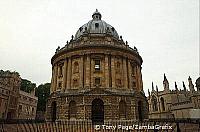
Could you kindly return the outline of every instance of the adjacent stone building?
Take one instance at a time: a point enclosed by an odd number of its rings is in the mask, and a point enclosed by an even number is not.
[[[72,35],[71,41],[61,48],[59,46],[51,60],[52,68],[51,95],[48,100],[46,118],[48,120],[71,120],[75,119],[82,120],[91,120],[94,122],[102,122],[105,120],[140,120],[148,118],[148,107],[147,100],[144,94],[143,89],[142,74],[141,72],[142,58],[139,54],[136,47],[133,48],[129,47],[128,43],[123,41],[122,36],[119,37],[115,28],[101,19],[102,17],[100,13],[96,10],[93,14],[90,21],[79,28],[75,36]]]
[[[8,71],[5,72],[1,70],[0,73],[0,118],[6,119],[17,118],[18,114],[17,108],[18,106],[18,102],[19,92],[20,88],[21,80],[18,74],[14,72],[12,73]]]
[[[21,83],[21,79],[18,73],[17,72],[13,72],[0,70],[0,119],[34,119],[36,115],[36,113],[37,101],[38,101],[37,97],[35,97],[34,93],[27,93],[20,90]]]
[[[36,115],[36,111],[37,107],[38,97],[35,96],[35,92],[33,91],[32,93],[28,93],[20,90],[19,92],[20,94],[18,105],[18,119],[35,119]]]
[[[195,118],[199,119],[200,117],[200,76],[196,81],[196,86],[197,90],[195,90],[195,88],[190,77],[188,78],[189,86],[189,92],[183,81],[183,89],[179,89],[175,81],[175,90],[170,90],[169,87],[169,83],[165,75],[164,76],[163,85],[164,89],[163,91],[159,91],[157,85],[155,90],[154,86],[152,82],[152,89],[151,94],[149,90],[149,95],[148,99],[149,107],[149,118],[152,119],[164,119],[173,118],[177,119],[190,118]]]

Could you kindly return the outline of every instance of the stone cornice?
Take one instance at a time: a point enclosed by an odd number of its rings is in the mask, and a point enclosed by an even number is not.
[[[129,92],[125,90],[125,92],[123,89],[123,93],[121,90],[119,91],[115,89],[115,90],[108,89],[96,88],[94,89],[78,90],[79,89],[68,91],[67,91],[64,93],[60,92],[62,93],[57,93],[57,95],[62,96],[74,96],[78,95],[76,96],[80,95],[84,96],[88,95],[86,96],[91,95],[108,96],[113,95],[122,96],[126,95],[129,96],[133,96],[135,95],[135,91],[129,91]],[[99,92],[94,92],[97,90]]]
[[[98,44],[91,44],[81,45],[71,48],[66,48],[66,47],[62,49],[58,52],[52,57],[51,62],[53,65],[54,60],[60,57],[61,56],[68,54],[71,55],[69,54],[73,55],[72,54],[71,52],[80,51],[79,55],[90,54],[95,53],[97,52],[92,52],[91,48],[92,49],[100,49],[103,51],[100,53],[109,54],[107,55],[111,54],[111,55],[115,52],[123,52],[124,54],[128,54],[132,55],[138,59],[139,59],[139,61],[140,65],[141,65],[143,61],[141,56],[135,51],[129,48],[119,47],[112,45],[104,44],[100,44],[100,43]]]

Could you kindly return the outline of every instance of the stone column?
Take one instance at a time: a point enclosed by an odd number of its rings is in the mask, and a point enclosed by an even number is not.
[[[114,56],[111,56],[111,68],[112,82],[112,88],[115,88],[116,87],[115,83],[116,85],[115,81],[116,83],[115,76],[115,60]]]
[[[91,68],[90,63],[90,57],[91,56],[87,55],[86,59],[85,70],[86,68],[85,72],[86,70],[85,77],[85,85],[86,87],[90,87],[90,66]]]
[[[127,67],[126,58],[123,58],[123,82],[124,88],[128,88],[128,80],[127,75],[128,77],[127,72]]]
[[[66,90],[66,86],[67,74],[67,60],[65,58],[64,64],[64,68],[63,73],[64,71],[63,76],[63,90],[65,91]]]
[[[67,89],[70,89],[71,87],[71,57],[68,58],[68,62],[67,73],[68,73],[67,76]]]
[[[58,72],[58,65],[56,63],[54,67],[55,69],[55,74],[54,78],[55,76],[54,89],[54,93],[57,89],[57,84]]]
[[[140,77],[139,70],[139,66],[138,65],[134,68],[136,68],[136,83],[137,89],[139,92],[140,88]]]
[[[83,59],[84,56],[81,56],[80,60],[81,58],[80,63],[79,69],[80,73],[79,71],[80,76],[80,80],[79,87],[83,88],[83,75],[84,71],[83,70],[83,64],[84,66],[83,62],[84,64]]]
[[[89,60],[91,61],[90,66],[90,73],[91,71],[90,76],[91,76],[90,81],[90,86],[93,87],[94,87],[94,67],[95,63],[94,65],[94,59]]]
[[[54,66],[52,66],[52,71],[51,84],[51,89],[50,93],[53,93],[54,89],[54,81],[55,79],[54,78],[55,74],[54,76],[55,73]]]
[[[144,89],[142,88],[143,86],[142,87],[143,83],[142,85],[142,80],[141,67],[139,66],[137,67],[138,75],[138,86],[139,90],[140,90]]]
[[[131,65],[129,60],[128,62],[128,70],[129,84],[129,89],[132,89],[133,88],[132,83],[132,70]]]
[[[105,55],[105,64],[104,62],[105,66],[105,71],[104,69],[105,75],[105,87],[108,88],[109,88],[109,78],[110,80],[109,73],[109,66],[108,62],[109,64],[108,59],[108,55]]]

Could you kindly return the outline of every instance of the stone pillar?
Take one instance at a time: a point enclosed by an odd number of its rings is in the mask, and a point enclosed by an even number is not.
[[[116,87],[115,83],[116,85],[115,81],[116,83],[115,76],[115,60],[114,56],[111,56],[111,68],[112,82],[112,88],[115,88]]]
[[[140,72],[139,70],[140,78],[140,90],[143,90],[143,82],[142,78],[141,67],[140,68]]]
[[[67,76],[67,89],[70,89],[71,87],[71,69],[72,71],[71,64],[71,57],[68,58],[68,62],[67,73],[68,73]]]
[[[85,77],[85,87],[90,87],[90,66],[91,68],[90,61],[90,57],[91,56],[87,55],[86,59],[85,70],[86,68],[85,72],[86,70]]]
[[[81,72],[79,72],[80,76],[80,80],[79,87],[83,88],[83,75],[84,77],[83,73],[84,73],[83,69],[84,71],[83,66],[84,65],[83,62],[84,64],[83,60],[84,56],[81,56],[80,61],[79,71]]]
[[[136,71],[137,75],[136,73],[137,81],[137,90],[140,91],[141,89],[141,79],[140,68],[137,64],[136,69]]]
[[[83,118],[85,121],[86,117],[86,111],[85,100],[84,96],[82,97],[83,103],[82,101],[83,105],[83,115],[84,113]]]
[[[139,77],[138,75],[139,79],[139,89],[141,92],[142,88],[142,78],[141,67],[138,66],[138,71]]]
[[[105,80],[105,87],[108,88],[109,88],[109,78],[110,80],[109,73],[109,66],[108,62],[109,64],[108,59],[108,55],[105,55],[105,61],[104,65],[105,63],[105,68],[104,73],[105,71],[105,78],[104,76]]]
[[[51,84],[51,89],[50,93],[53,93],[54,89],[54,84],[55,78],[54,80],[55,76],[54,78],[55,74],[54,76],[55,73],[54,66],[52,66],[52,71]]]
[[[127,59],[123,58],[123,82],[124,88],[128,88],[128,79],[127,76],[128,78],[127,71],[127,65],[126,60]]]
[[[94,67],[95,63],[94,65],[94,59],[91,59],[90,68],[90,73],[91,71],[90,76],[91,76],[90,81],[90,86],[93,87],[94,87]],[[100,61],[100,63],[101,63],[101,62]]]
[[[58,67],[56,63],[54,67],[55,69],[55,73],[54,78],[55,76],[54,87],[54,93],[57,89],[57,84],[58,72]]]
[[[132,70],[131,65],[129,60],[128,62],[128,71],[129,85],[129,89],[132,89],[133,88],[132,83]]]
[[[64,68],[63,73],[64,71],[63,76],[63,90],[65,91],[66,90],[66,86],[67,74],[67,60],[65,58],[64,64]]]

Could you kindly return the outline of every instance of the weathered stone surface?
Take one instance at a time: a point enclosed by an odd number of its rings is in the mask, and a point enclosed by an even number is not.
[[[113,120],[122,119],[119,115],[124,115],[123,119],[129,120],[134,119],[142,119],[147,118],[148,108],[146,97],[143,93],[141,71],[142,59],[138,52],[130,47],[114,34],[101,33],[95,34],[96,29],[92,29],[92,32],[81,33],[83,29],[79,29],[79,36],[72,40],[64,47],[57,51],[51,60],[53,72],[52,77],[51,97],[48,99],[47,108],[47,119],[52,121],[52,111],[56,109],[56,120],[68,119],[72,118],[69,112],[73,108],[69,105],[72,100],[74,104],[73,110],[76,111],[75,119],[92,119],[93,112],[92,111],[92,104],[95,99],[99,99],[103,102],[103,106],[101,106],[103,110],[103,118],[106,120]],[[52,109],[52,102],[56,101],[57,107]],[[64,103],[58,101],[59,98],[63,98]],[[138,106],[138,102],[142,102],[142,106]],[[100,23],[100,25],[95,28],[102,28]],[[119,105],[121,101],[122,105],[120,107]],[[95,19],[96,23],[100,22]],[[87,31],[91,30],[88,27]],[[114,31],[114,27],[111,31]],[[138,111],[139,108],[142,111]]]

